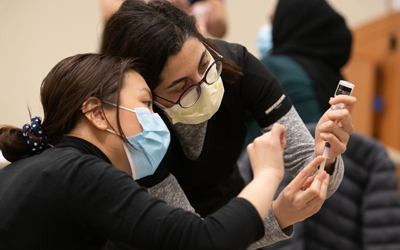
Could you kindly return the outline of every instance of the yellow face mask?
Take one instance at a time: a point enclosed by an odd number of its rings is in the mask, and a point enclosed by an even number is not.
[[[153,102],[166,113],[172,123],[173,124],[177,123],[192,124],[199,124],[205,121],[210,119],[218,110],[222,101],[224,93],[224,88],[223,83],[221,77],[213,84],[211,85],[204,83],[201,86],[201,93],[200,97],[196,103],[192,106],[188,108],[183,108],[178,104],[176,104],[170,108],[167,108],[155,101]],[[187,96],[190,98],[190,95]]]

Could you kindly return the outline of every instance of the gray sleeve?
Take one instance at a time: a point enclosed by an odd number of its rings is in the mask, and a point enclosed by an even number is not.
[[[286,127],[286,146],[284,152],[284,163],[286,172],[293,178],[306,166],[315,158],[315,154],[314,150],[315,146],[315,142],[312,136],[298,114],[293,106],[288,113],[276,122]],[[334,171],[330,177],[330,180],[327,192],[327,198],[329,198],[338,188],[343,178],[344,172],[344,165],[340,154],[336,159]],[[270,131],[272,127],[272,125],[262,129],[263,133]]]
[[[161,182],[154,186],[147,189],[150,195],[164,201],[169,205],[174,207],[179,208],[195,213],[194,208],[190,204],[184,192],[175,177],[171,173],[170,175]]]

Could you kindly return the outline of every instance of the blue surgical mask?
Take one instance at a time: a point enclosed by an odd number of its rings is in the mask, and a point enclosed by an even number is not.
[[[148,108],[136,108],[133,110],[120,106],[119,108],[136,113],[137,118],[143,129],[143,132],[127,138],[127,139],[135,148],[123,142],[124,148],[132,170],[132,175],[135,180],[154,174],[160,163],[164,157],[170,143],[170,133],[167,127],[161,118],[157,113],[152,114]],[[113,133],[118,134],[111,130],[107,130]]]
[[[272,28],[271,24],[264,24],[260,29],[258,34],[257,37],[257,47],[260,53],[260,58],[264,57],[268,52],[268,51],[272,49],[273,45],[272,34]]]

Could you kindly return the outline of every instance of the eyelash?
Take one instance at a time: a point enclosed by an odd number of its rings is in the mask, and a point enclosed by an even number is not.
[[[177,89],[176,91],[177,93],[181,93],[186,90],[187,86],[187,82],[186,81],[182,82],[184,83],[181,88]]]
[[[181,88],[177,89],[176,93],[177,91],[177,93],[181,93],[187,89],[187,85],[186,81],[185,81]],[[206,61],[201,67],[201,70],[205,69],[204,70],[201,74],[203,74],[207,68],[208,64],[209,66],[210,61]]]
[[[203,70],[202,75],[207,69],[208,64],[209,66],[210,61],[207,61],[206,63],[202,65],[201,70]]]
[[[144,102],[148,107],[151,107],[152,103],[152,101],[148,101]]]

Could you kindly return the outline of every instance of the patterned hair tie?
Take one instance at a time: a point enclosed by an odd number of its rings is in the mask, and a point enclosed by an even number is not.
[[[47,137],[44,133],[41,127],[41,125],[42,119],[37,116],[31,119],[31,125],[27,124],[25,124],[22,128],[22,134],[26,140],[31,150],[31,155],[40,153],[46,149],[50,147],[49,146],[47,142],[43,142],[43,140],[47,141]],[[42,141],[38,141],[31,137],[32,132],[37,138],[38,138]]]

